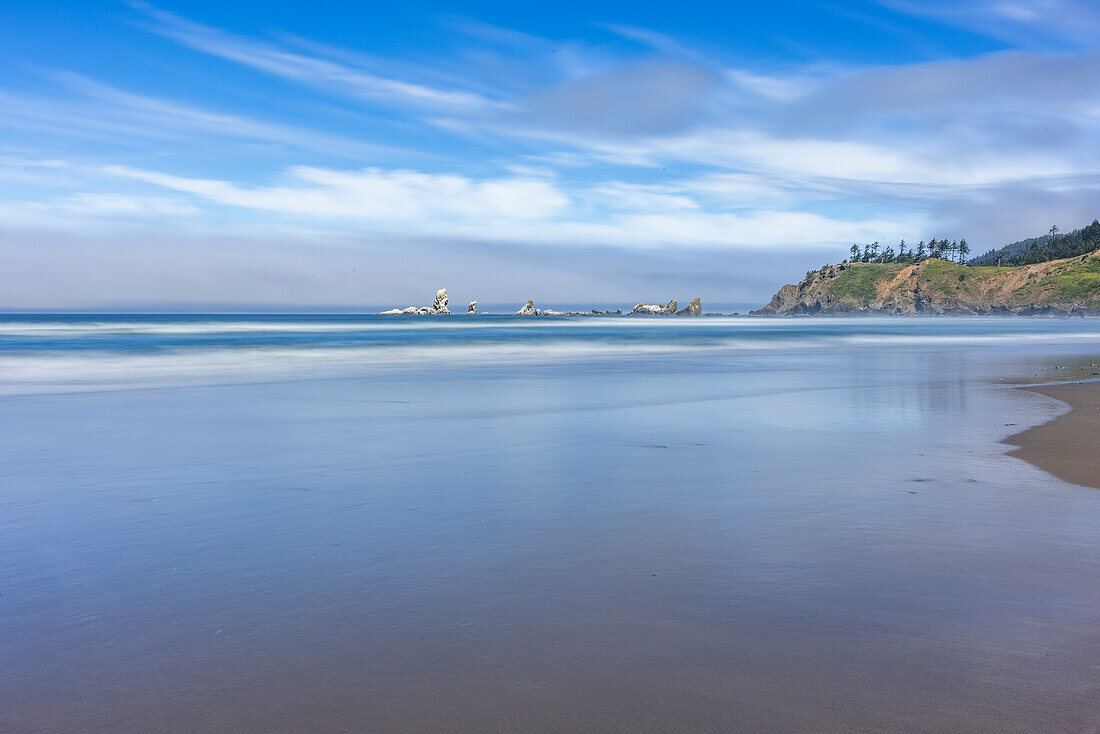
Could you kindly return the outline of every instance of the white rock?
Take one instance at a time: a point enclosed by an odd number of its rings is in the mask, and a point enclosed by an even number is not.
[[[449,314],[450,312],[448,306],[448,296],[446,288],[442,288],[437,291],[431,310],[432,313],[441,314]]]
[[[663,315],[675,313],[678,305],[674,298],[667,305],[639,303],[633,308],[633,314]]]
[[[537,312],[534,306],[532,299],[529,299],[525,305],[518,311],[517,311],[515,315],[529,316],[530,315],[537,315]]]
[[[477,313],[477,301],[475,300],[469,303],[467,311],[467,315],[472,315]]]

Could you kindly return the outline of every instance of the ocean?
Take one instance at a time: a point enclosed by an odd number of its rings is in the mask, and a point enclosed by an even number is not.
[[[1064,413],[1065,405],[1012,386],[1100,376],[1100,322],[1088,319],[848,318],[530,318],[499,317],[0,315],[0,730],[5,732],[296,731],[1016,731],[1096,729],[1100,717],[1100,492],[1068,484],[1006,454],[1001,439]]]

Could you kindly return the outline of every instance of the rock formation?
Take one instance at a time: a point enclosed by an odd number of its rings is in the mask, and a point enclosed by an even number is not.
[[[448,296],[446,288],[440,288],[437,292],[431,309],[433,313],[440,314],[449,314],[450,312],[448,306]]]
[[[698,297],[692,300],[688,306],[683,309],[676,311],[676,315],[686,315],[697,316],[702,315],[701,299]]]
[[[467,311],[467,315],[473,315],[477,313],[477,301],[475,300],[469,303]]]
[[[383,312],[379,315],[442,315],[449,314],[447,289],[442,288],[437,291],[432,307],[417,307],[413,306],[402,309],[396,308]]]
[[[589,315],[585,312],[573,311],[568,312],[549,309],[539,309],[534,307],[533,299],[529,299],[525,305],[514,314],[518,316],[582,316]]]
[[[632,313],[642,315],[667,315],[676,313],[677,303],[673,298],[668,304],[663,306],[659,304],[652,305],[644,303],[640,303],[635,306]]]

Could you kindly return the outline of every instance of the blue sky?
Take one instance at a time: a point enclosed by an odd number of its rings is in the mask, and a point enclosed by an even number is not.
[[[409,305],[447,286],[458,301],[617,304],[701,295],[708,302],[759,302],[809,268],[844,257],[850,243],[965,236],[977,251],[1058,226],[1070,230],[1100,215],[1100,7],[1075,0],[884,0],[846,3],[785,0],[718,7],[711,3],[425,3],[60,2],[0,4],[0,308]]]

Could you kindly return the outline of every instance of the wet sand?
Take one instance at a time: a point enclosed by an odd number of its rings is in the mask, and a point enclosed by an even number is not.
[[[65,382],[51,392],[0,396],[0,489],[0,733],[294,732],[1019,732],[1100,730],[1100,494],[1005,455],[1005,425],[1031,426],[1069,411],[1061,402],[1001,387],[1086,376],[1100,335],[1085,321],[891,321],[882,343],[865,341],[876,320],[806,320],[743,327],[750,344],[770,341],[759,329],[797,330],[801,336],[782,347],[538,365],[514,356],[521,340],[569,344],[561,325],[505,327],[497,364],[344,377],[204,385],[189,382],[149,389],[64,392],[86,356],[61,354]],[[965,342],[996,329],[1045,330],[1032,340]],[[426,326],[401,341],[440,342],[442,327]],[[806,351],[820,330],[840,330],[832,346]],[[616,338],[593,321],[593,342]],[[148,376],[143,356],[126,375]],[[446,350],[415,353],[435,363]],[[329,336],[300,337],[309,349]],[[933,341],[910,340],[922,328]]]
[[[1053,420],[1006,439],[1005,443],[1020,447],[1008,453],[1030,463],[1067,482],[1100,489],[1100,454],[1097,450],[1096,438],[1100,429],[1100,382],[1088,382],[1038,387],[1022,388],[1067,403],[1073,410]]]

